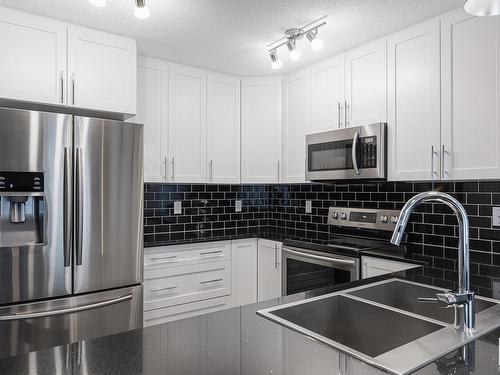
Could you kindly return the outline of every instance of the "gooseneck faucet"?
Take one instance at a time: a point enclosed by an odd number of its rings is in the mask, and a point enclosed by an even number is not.
[[[437,202],[445,204],[450,207],[457,217],[459,228],[458,261],[458,291],[437,294],[435,298],[421,298],[420,301],[425,302],[440,302],[450,306],[455,306],[455,327],[459,330],[466,332],[475,332],[475,307],[474,292],[470,292],[469,277],[470,270],[469,259],[469,221],[465,209],[459,201],[450,195],[440,192],[431,191],[418,194],[410,199],[403,207],[391,239],[391,243],[397,245],[401,243],[403,236],[411,214],[418,205],[427,202]],[[461,318],[457,317],[461,312]]]

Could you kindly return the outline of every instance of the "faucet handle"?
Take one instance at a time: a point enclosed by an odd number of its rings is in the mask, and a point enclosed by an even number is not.
[[[444,307],[448,307],[459,304],[458,303],[458,302],[456,294],[451,292],[448,292],[444,293],[440,293],[436,294],[436,297],[419,297],[418,300],[419,302],[428,303],[436,303],[441,305]]]

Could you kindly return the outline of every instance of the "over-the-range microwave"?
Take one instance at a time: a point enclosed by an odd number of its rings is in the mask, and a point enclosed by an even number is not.
[[[369,125],[345,128],[324,132],[306,135],[306,180],[313,181],[350,180],[356,179],[373,180],[382,180],[387,178],[386,157],[387,139],[387,125],[381,122]]]

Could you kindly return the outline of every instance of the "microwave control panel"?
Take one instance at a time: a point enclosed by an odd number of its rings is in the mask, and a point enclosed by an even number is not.
[[[370,137],[365,137],[360,139],[360,145],[359,143],[360,151],[360,161],[359,159],[360,168],[377,168],[377,144],[375,135]]]

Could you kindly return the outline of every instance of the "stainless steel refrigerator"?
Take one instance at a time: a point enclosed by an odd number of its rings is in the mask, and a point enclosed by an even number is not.
[[[7,356],[91,337],[142,327],[143,235],[143,125],[60,114],[7,109],[0,109],[0,357]]]

